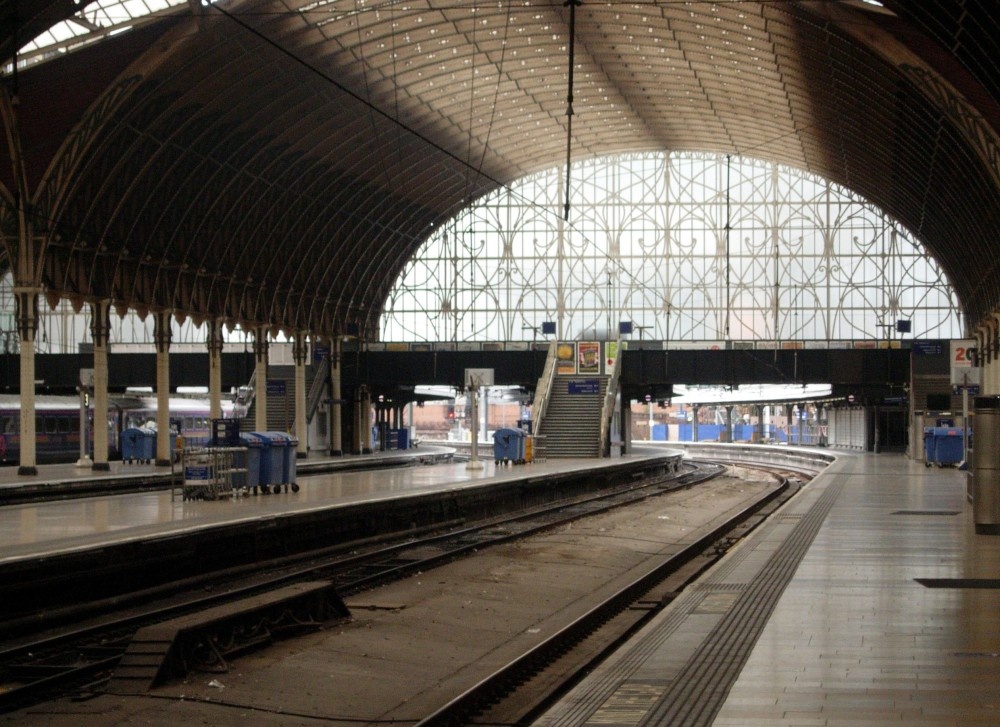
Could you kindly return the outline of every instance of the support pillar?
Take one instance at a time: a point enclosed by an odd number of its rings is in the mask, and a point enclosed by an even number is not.
[[[490,389],[487,385],[481,388],[482,393],[481,400],[482,419],[481,438],[485,439],[485,441],[490,441],[489,432],[489,424],[490,410],[489,393]]]
[[[980,359],[987,368],[982,372],[983,380],[983,384],[981,391],[993,394],[998,393],[997,386],[998,357],[994,345],[998,341],[997,330],[997,324],[987,326],[984,338],[984,344],[980,351]]]
[[[694,404],[696,405],[692,405],[692,442],[699,442],[699,431],[698,427],[699,423],[699,417],[700,405]]]
[[[94,392],[94,418],[92,435],[93,441],[92,471],[109,471],[108,420],[108,352],[110,329],[110,300],[100,300],[91,304],[91,332],[93,344]]]
[[[333,338],[330,349],[330,378],[331,390],[330,423],[330,456],[343,456],[342,408],[341,365],[340,340],[337,336]]]
[[[253,329],[254,343],[253,347],[255,358],[255,379],[256,383],[254,395],[255,409],[255,431],[261,432],[268,431],[267,418],[268,347],[267,330],[264,326],[258,326]]]
[[[309,348],[306,331],[297,331],[293,341],[293,355],[295,368],[294,419],[294,433],[298,440],[296,458],[306,458],[308,453],[308,444],[306,386],[306,366]]]
[[[210,419],[223,419],[222,404],[222,370],[221,372],[223,346],[222,323],[219,319],[208,319],[207,324],[207,347],[209,355],[209,403],[210,409],[209,413]]]
[[[378,431],[377,447],[372,446],[379,451],[385,451],[387,442],[387,432],[389,425],[389,417],[388,410],[380,403],[374,403],[375,421],[375,425]]]
[[[621,443],[621,448],[620,452],[623,457],[631,451],[632,437],[632,411],[629,402],[623,402],[621,407],[620,428],[619,436]],[[667,425],[668,432],[667,439],[669,436],[669,425]],[[651,429],[650,431],[650,440],[652,441]]]
[[[169,353],[172,336],[170,311],[159,311],[154,314],[154,341],[156,349],[156,386],[157,410],[156,417],[157,429],[155,466],[171,466],[171,441],[169,401],[170,389],[169,364]]]
[[[362,384],[356,389],[354,400],[355,405],[354,420],[355,424],[354,431],[352,453],[357,454],[372,454],[371,443],[371,395],[366,385]]]
[[[5,133],[8,168],[13,174],[13,185],[9,188],[13,193],[17,217],[16,259],[6,261],[13,273],[16,323],[20,344],[20,453],[18,475],[37,475],[35,392],[35,341],[38,325],[38,302],[41,261],[44,255],[44,240],[35,236],[30,204],[32,193],[22,150],[17,112],[18,100],[8,83],[0,86],[0,121]]]
[[[792,427],[793,423],[793,404],[784,404],[786,423],[786,436],[787,444],[790,445],[794,444],[793,439]]]
[[[765,441],[764,426],[764,405],[758,405],[755,407],[757,416],[756,430],[757,434],[756,439],[756,443],[762,443]]]
[[[734,405],[726,405],[725,410],[726,436],[725,442],[732,443],[734,440],[733,415]]]
[[[13,287],[16,309],[16,322],[20,344],[20,454],[18,475],[37,475],[35,392],[35,341],[38,325],[38,288],[18,286]]]

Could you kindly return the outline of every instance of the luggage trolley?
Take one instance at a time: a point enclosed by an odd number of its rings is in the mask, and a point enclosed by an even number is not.
[[[246,468],[235,465],[246,461],[246,449],[238,447],[205,447],[181,450],[182,496],[184,500],[195,500],[199,499],[214,500],[235,495],[233,475],[246,472]]]

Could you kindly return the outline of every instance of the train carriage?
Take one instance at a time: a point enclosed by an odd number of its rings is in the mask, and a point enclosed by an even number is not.
[[[36,399],[36,460],[41,464],[77,461],[80,453],[80,398],[68,396],[38,395]],[[155,429],[156,416],[158,408],[156,396],[115,396],[110,398],[105,420],[108,431],[108,461],[121,459],[120,435],[125,429],[151,426]],[[206,443],[211,434],[208,399],[173,397],[169,399],[171,435],[182,434],[188,444],[200,445]],[[0,393],[0,464],[17,464],[20,457],[20,396]],[[92,457],[93,439],[89,433],[93,431],[95,413],[92,404],[88,410],[88,441],[85,448]],[[229,418],[233,413],[232,403],[223,402],[223,416]]]

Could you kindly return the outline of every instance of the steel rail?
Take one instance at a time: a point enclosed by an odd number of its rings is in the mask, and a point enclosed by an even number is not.
[[[402,542],[345,558],[313,553],[299,554],[237,569],[241,571],[251,568],[257,576],[262,566],[275,570],[289,566],[291,570],[220,588],[217,592],[162,606],[162,602],[182,589],[190,590],[209,576],[150,589],[161,602],[129,614],[95,619],[95,623],[21,641],[15,645],[0,649],[0,676],[32,670],[32,662],[47,676],[0,691],[0,714],[37,701],[68,685],[76,685],[114,667],[121,654],[85,664],[78,663],[79,656],[93,640],[126,642],[120,647],[123,654],[131,633],[142,626],[268,591],[297,581],[329,578],[341,593],[352,593],[448,562],[476,550],[514,540],[590,515],[631,504],[641,499],[693,486],[724,473],[724,466],[699,461],[686,472],[657,475],[595,494],[566,500],[513,515],[481,521],[471,526],[415,539],[408,530]],[[97,608],[119,608],[130,600],[127,595],[99,602]],[[70,655],[75,663],[62,669],[53,663],[61,651]],[[301,563],[317,557],[324,561],[303,567]],[[407,551],[421,552],[421,557],[407,557]],[[428,547],[437,547],[437,552],[427,556]],[[88,611],[84,605],[78,613],[82,616]],[[19,661],[31,654],[30,661]]]
[[[660,583],[704,552],[753,515],[789,491],[791,483],[785,475],[793,471],[788,467],[771,467],[749,462],[730,462],[749,468],[773,473],[779,479],[779,487],[767,493],[724,522],[703,534],[679,552],[669,556],[653,568],[638,577],[541,642],[495,671],[433,713],[417,722],[414,727],[447,727],[453,725],[470,725],[478,723],[475,716],[494,707],[505,699],[522,683],[565,654],[602,625],[640,600]],[[644,623],[655,614],[656,610],[646,608],[635,624]],[[481,724],[493,723],[488,717]],[[722,553],[716,552],[716,560]]]

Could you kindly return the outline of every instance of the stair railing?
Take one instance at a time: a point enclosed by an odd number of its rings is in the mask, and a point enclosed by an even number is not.
[[[605,457],[610,455],[610,427],[615,408],[621,369],[620,363],[622,358],[621,341],[620,337],[617,341],[617,354],[614,358],[609,377],[601,414],[601,422],[599,440],[599,448],[600,456]]]
[[[323,357],[317,367],[307,395],[307,422],[311,422],[322,399],[323,394],[325,390],[330,368],[330,361],[329,357]]]
[[[551,341],[542,373],[536,386],[532,410],[534,433],[539,433],[542,421],[545,415],[550,398],[556,369],[557,356],[556,354],[558,341]]]
[[[238,418],[243,419],[249,417],[255,398],[256,380],[257,372],[255,367],[246,387],[238,387],[234,402],[234,418]]]

